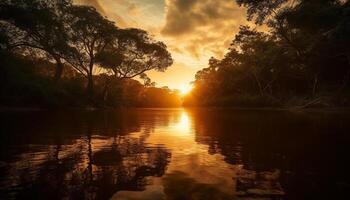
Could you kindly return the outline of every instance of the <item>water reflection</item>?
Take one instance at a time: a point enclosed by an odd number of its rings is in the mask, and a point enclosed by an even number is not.
[[[71,120],[76,121],[70,123],[65,119],[66,115],[58,114],[50,114],[55,120],[40,116],[33,116],[35,121],[41,121],[44,127],[37,128],[37,124],[24,122],[22,126],[8,126],[2,136],[9,142],[2,144],[8,147],[2,149],[2,160],[4,164],[2,168],[1,191],[2,198],[33,199],[60,199],[64,198],[77,199],[108,199],[120,190],[127,190],[142,191],[148,183],[148,177],[152,176],[159,177],[163,175],[171,155],[167,149],[160,146],[147,148],[144,142],[154,124],[154,120],[143,127],[135,114],[128,118],[112,113],[73,113]],[[127,134],[133,131],[139,132],[138,138]],[[20,137],[33,138],[26,143]],[[25,118],[31,121],[34,119],[27,116]],[[12,132],[16,135],[4,135]],[[14,151],[12,155],[7,155],[12,151]],[[19,136],[20,142],[16,142]],[[6,157],[11,159],[4,161]],[[71,123],[76,123],[73,127]]]
[[[64,112],[4,113],[0,114],[1,125],[0,182],[0,199],[147,199],[151,200],[164,199],[176,200],[199,199],[321,199],[345,195],[350,188],[349,177],[350,158],[346,155],[349,149],[350,139],[348,135],[350,114],[342,113],[300,113],[257,111],[238,111],[214,109],[133,109],[128,110],[97,112]]]
[[[184,111],[180,114],[180,118],[178,122],[175,122],[174,127],[176,129],[177,135],[186,136],[190,136],[188,135],[192,133],[191,131],[192,125],[189,118],[188,113],[185,111]]]

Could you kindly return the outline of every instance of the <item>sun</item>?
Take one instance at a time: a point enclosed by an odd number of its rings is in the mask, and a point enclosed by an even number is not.
[[[191,92],[193,88],[193,86],[189,84],[183,84],[185,85],[181,85],[181,87],[179,89],[181,94],[184,95],[185,95]]]

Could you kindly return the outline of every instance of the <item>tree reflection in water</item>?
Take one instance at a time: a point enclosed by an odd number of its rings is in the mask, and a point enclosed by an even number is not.
[[[338,196],[346,196],[350,188],[350,159],[348,155],[350,144],[350,138],[348,134],[350,115],[345,113],[308,113],[298,113],[274,111],[243,111],[224,109],[190,109],[186,110],[156,109],[123,110],[122,111],[100,112],[25,113],[0,115],[1,124],[0,145],[0,199],[95,199],[184,200],[269,199],[303,200],[332,198]]]
[[[341,196],[347,196],[350,186],[349,182],[350,174],[350,159],[348,155],[350,142],[350,138],[348,134],[350,115],[344,112],[304,112],[296,113],[285,111],[247,111],[216,109],[195,109],[189,111],[194,121],[197,143],[208,145],[208,153],[213,155],[218,154],[223,155],[226,162],[238,167],[232,179],[237,183],[235,189],[238,197],[257,199],[261,198],[278,199],[330,199]]]
[[[147,176],[163,176],[171,154],[167,149],[160,147],[146,148],[144,142],[155,123],[149,123],[142,128],[136,115],[130,118],[109,113],[84,113],[84,115],[79,114],[73,117],[76,124],[71,127],[80,127],[75,131],[86,132],[85,136],[79,137],[79,132],[75,137],[64,131],[71,131],[70,122],[60,116],[55,115],[55,121],[65,127],[57,130],[51,130],[44,128],[36,133],[37,129],[34,124],[26,123],[26,134],[33,134],[33,138],[41,136],[46,137],[46,141],[42,142],[32,139],[31,145],[17,153],[17,161],[13,162],[4,168],[6,177],[1,179],[1,189],[3,198],[32,199],[109,199],[116,191],[124,190],[141,191],[148,183]],[[19,133],[18,127],[11,126],[6,128],[7,133],[12,131]],[[42,116],[34,120],[51,123]],[[139,136],[127,135],[132,131],[139,131]],[[17,143],[13,137],[9,142]],[[70,137],[71,141],[62,142]],[[51,142],[55,143],[51,145],[43,145]],[[51,124],[47,127],[56,127]],[[53,137],[47,137],[46,133]],[[34,145],[33,143],[44,143]]]

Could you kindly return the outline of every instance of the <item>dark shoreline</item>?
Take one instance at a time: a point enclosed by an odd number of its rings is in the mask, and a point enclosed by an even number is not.
[[[53,108],[27,107],[0,107],[0,112],[30,112],[53,111],[109,111],[125,109],[160,109],[158,110],[167,109],[178,109],[182,108],[187,109],[211,109],[226,110],[249,111],[280,111],[303,112],[350,112],[350,107],[329,107],[311,108],[289,107],[231,107],[209,106],[193,106],[171,107],[114,107],[116,108],[108,107],[103,108],[87,107],[75,107]]]

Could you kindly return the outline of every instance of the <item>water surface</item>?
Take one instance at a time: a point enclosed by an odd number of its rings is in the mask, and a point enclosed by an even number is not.
[[[334,199],[347,194],[350,189],[350,145],[350,114],[343,112],[304,112],[296,113],[284,111],[242,111],[223,109],[128,109],[130,110],[82,112],[81,111],[0,113],[1,123],[0,150],[0,199],[111,199],[132,200],[143,199],[150,200],[167,199],[171,200],[260,199]]]

